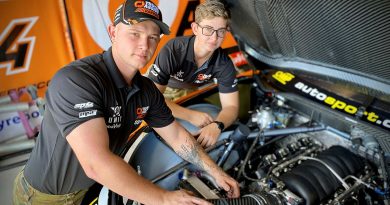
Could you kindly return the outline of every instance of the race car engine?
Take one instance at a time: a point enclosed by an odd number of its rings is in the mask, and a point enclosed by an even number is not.
[[[235,147],[228,157],[224,156],[229,148],[225,148],[223,153],[216,151],[211,152],[211,155],[218,159],[218,163],[232,176],[239,181],[242,195],[240,199],[226,199],[223,191],[218,188],[212,178],[205,173],[197,171],[191,172],[191,168],[183,170],[183,177],[178,186],[192,191],[216,204],[269,204],[292,205],[304,204],[308,205],[327,204],[386,204],[388,190],[382,169],[379,169],[381,158],[376,146],[371,143],[360,146],[352,143],[350,139],[340,137],[340,133],[327,129],[323,125],[313,124],[294,129],[288,128],[286,122],[293,123],[308,124],[310,122],[290,110],[276,108],[264,107],[258,109],[252,113],[252,126],[249,122],[249,127],[241,125],[236,128],[229,136],[231,147]],[[239,140],[241,134],[245,140]]]
[[[184,189],[191,191],[197,196],[208,200],[214,204],[230,204],[313,205],[335,204],[339,205],[360,204],[372,205],[370,204],[388,205],[389,194],[388,175],[385,155],[376,139],[365,131],[363,125],[355,124],[349,128],[348,133],[335,129],[332,125],[344,126],[345,120],[338,122],[338,115],[325,113],[308,115],[280,100],[273,100],[265,104],[261,104],[251,112],[248,122],[244,124],[239,122],[229,129],[221,133],[218,143],[206,149],[209,154],[223,170],[239,182],[241,197],[234,199],[227,198],[227,193],[219,187],[211,175],[184,161],[162,142],[159,137],[152,133],[148,134],[135,151],[134,157],[130,160],[133,167],[137,168],[140,174],[162,187],[169,190]],[[321,123],[315,116],[322,116]],[[202,111],[212,113],[212,109]],[[310,110],[305,106],[305,111]]]

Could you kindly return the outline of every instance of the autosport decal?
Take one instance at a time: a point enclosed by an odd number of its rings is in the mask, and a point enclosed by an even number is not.
[[[353,102],[342,97],[326,91],[310,83],[298,78],[298,77],[288,72],[277,71],[271,76],[279,86],[286,90],[291,91],[300,95],[307,97],[327,106],[334,110],[340,111],[355,117],[359,110],[358,108],[364,106],[358,103]],[[389,114],[384,113],[379,110],[374,108],[367,107],[363,114],[362,120],[370,123],[390,131],[390,119]]]

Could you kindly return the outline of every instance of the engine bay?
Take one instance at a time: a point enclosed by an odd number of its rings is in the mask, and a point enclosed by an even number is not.
[[[379,177],[381,171],[364,158],[344,147],[339,145],[332,145],[328,148],[321,140],[330,140],[332,136],[320,134],[295,134],[291,136],[294,140],[288,139],[280,140],[256,146],[248,151],[253,151],[250,157],[245,157],[244,161],[237,166],[231,167],[228,172],[241,183],[243,198],[253,198],[254,204],[367,204],[377,204],[384,199],[386,192],[384,186],[384,180]],[[208,185],[209,190],[205,190],[188,178],[183,181],[189,181],[193,188],[200,193],[212,192],[219,189],[217,187]],[[222,192],[217,190],[217,196],[223,196]],[[190,177],[198,176],[195,171]],[[207,199],[207,195],[200,195]]]
[[[322,110],[315,107],[308,107],[310,103],[304,103],[305,99],[296,100],[298,96],[285,93],[269,94],[261,92],[254,109],[248,112],[249,118],[245,124],[239,122],[221,134],[219,142],[215,145],[206,149],[215,162],[240,183],[241,197],[237,199],[228,199],[226,193],[218,187],[211,176],[182,160],[153,132],[149,133],[140,144],[130,160],[130,164],[138,170],[141,175],[162,187],[169,190],[182,189],[190,190],[198,196],[208,200],[215,204],[269,204],[292,205],[304,204],[308,205],[321,204],[389,204],[389,193],[388,152],[380,147],[382,143],[360,123],[345,124],[347,121],[336,113],[321,114]],[[217,108],[207,104],[193,107],[209,113],[218,112]],[[328,124],[326,114],[333,116]],[[339,126],[345,127],[348,132],[340,131]],[[188,129],[192,129],[187,123],[181,123]],[[338,125],[337,129],[327,124]],[[300,106],[294,106],[298,101]]]
[[[224,168],[230,174],[239,181],[242,188],[243,198],[251,198],[254,204],[304,204],[308,205],[317,204],[381,204],[388,192],[387,182],[384,177],[388,177],[380,167],[381,158],[379,153],[375,151],[379,147],[373,142],[367,142],[364,147],[353,145],[348,139],[340,138],[340,136],[318,126],[306,126],[307,129],[295,134],[268,137],[261,134],[261,129],[254,138],[246,142],[247,152],[243,151],[245,156],[238,157],[240,162],[230,162],[233,166]],[[257,111],[255,119],[262,122],[267,122],[267,113],[271,112],[268,106]],[[190,184],[198,189],[197,185],[190,180]],[[203,189],[200,193],[208,192]]]

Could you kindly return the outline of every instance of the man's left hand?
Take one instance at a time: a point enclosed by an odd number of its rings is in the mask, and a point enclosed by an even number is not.
[[[208,147],[215,144],[217,142],[218,138],[221,133],[221,131],[216,123],[211,123],[207,125],[199,130],[198,135],[197,141],[204,147]]]

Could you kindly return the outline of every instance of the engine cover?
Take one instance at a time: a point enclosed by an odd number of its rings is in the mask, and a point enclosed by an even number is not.
[[[344,178],[349,175],[356,175],[359,171],[363,170],[364,164],[361,158],[356,155],[345,148],[340,146],[334,146],[319,154],[316,158],[318,160],[309,159],[292,169],[292,170],[281,175],[280,178],[285,184],[289,190],[293,192],[305,200],[306,205],[311,205],[318,204],[331,196],[342,184],[335,174],[342,178]]]

